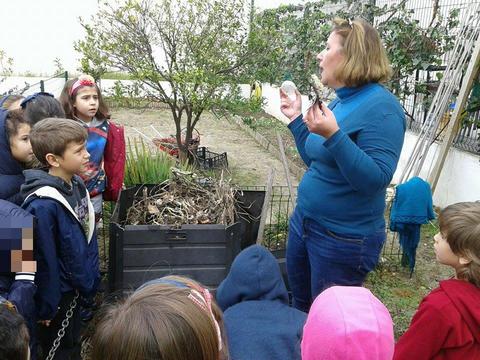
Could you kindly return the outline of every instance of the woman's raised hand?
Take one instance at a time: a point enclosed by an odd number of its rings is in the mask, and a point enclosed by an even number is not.
[[[295,88],[296,99],[292,100],[281,88],[279,88],[281,104],[280,109],[283,114],[292,121],[300,115],[301,115],[302,101],[300,92]]]
[[[334,134],[339,128],[334,113],[322,102],[315,102],[308,110],[304,117],[304,122],[308,128],[310,132],[320,135],[326,138],[328,138]]]

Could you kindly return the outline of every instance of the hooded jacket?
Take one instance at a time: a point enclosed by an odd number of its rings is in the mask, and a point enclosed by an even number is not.
[[[480,359],[480,289],[474,285],[466,281],[454,279],[440,281],[440,286],[424,298],[413,318],[409,328],[399,340],[395,348],[394,359],[412,359],[414,354],[415,360],[430,359],[436,360],[465,359]]]
[[[36,298],[38,316],[39,320],[49,320],[54,318],[63,293],[77,291],[85,298],[89,298],[94,295],[100,278],[98,258],[98,248],[96,236],[94,229],[95,225],[93,208],[82,180],[76,176],[72,179],[72,187],[80,186],[88,201],[88,229],[84,229],[77,215],[66,198],[72,195],[73,191],[64,181],[41,170],[25,170],[25,176],[26,181],[21,190],[25,200],[22,206],[37,218],[34,248],[37,264],[36,284],[38,288]]]
[[[366,288],[350,286],[333,286],[322,292],[315,300],[310,310],[303,332],[303,337],[301,346],[302,360],[391,360],[394,352],[394,340],[392,319],[386,307]]]
[[[6,122],[7,111],[3,109],[0,109],[0,186],[0,198],[14,203],[21,206],[23,200],[20,194],[20,188],[24,181],[23,170],[21,164],[13,158],[10,147],[9,141],[7,137],[5,122]]]
[[[217,289],[216,298],[218,304],[224,312],[224,322],[227,333],[230,355],[233,360],[256,359],[300,359],[300,344],[302,328],[306,318],[306,314],[288,305],[288,294],[275,257],[266,249],[256,244],[245,249],[237,256],[232,265],[229,273]]]

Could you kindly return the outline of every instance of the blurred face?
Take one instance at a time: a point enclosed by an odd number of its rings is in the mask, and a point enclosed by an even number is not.
[[[99,107],[99,100],[98,93],[96,87],[90,86],[84,86],[78,90],[75,99],[73,106],[75,110],[77,117],[82,120],[86,122],[90,122],[93,118],[97,112]]]
[[[336,79],[335,72],[338,67],[340,62],[344,59],[343,50],[343,38],[339,35],[332,31],[327,41],[325,49],[317,55],[317,59],[319,63],[321,77],[320,79],[323,85],[327,86],[333,89],[337,89],[345,85]]]
[[[68,145],[63,155],[61,156],[56,156],[57,161],[62,171],[70,175],[84,172],[87,168],[90,156],[90,155],[86,149],[86,143],[78,143],[72,142],[68,144]]]
[[[442,264],[451,266],[457,269],[460,265],[459,257],[453,253],[446,239],[446,237],[439,232],[434,237],[434,248],[436,256],[437,261]]]
[[[29,124],[19,124],[18,130],[16,134],[10,137],[10,147],[13,158],[18,161],[23,163],[27,163],[33,160],[34,156],[30,142],[29,136],[31,128]]]

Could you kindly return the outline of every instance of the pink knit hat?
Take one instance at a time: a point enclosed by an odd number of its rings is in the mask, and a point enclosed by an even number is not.
[[[302,360],[391,360],[394,352],[394,340],[392,319],[387,309],[368,289],[361,287],[335,286],[327,289],[318,296],[313,303],[303,330],[303,337],[301,345]]]

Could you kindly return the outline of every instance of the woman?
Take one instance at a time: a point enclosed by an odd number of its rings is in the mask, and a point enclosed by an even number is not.
[[[318,56],[322,84],[335,90],[337,97],[327,106],[318,102],[308,110],[304,117],[301,112],[301,97],[299,92],[293,101],[281,90],[281,110],[292,122],[288,125],[294,136],[298,150],[308,169],[299,185],[296,209],[290,220],[289,235],[287,250],[287,271],[293,295],[294,306],[303,311],[308,311],[312,301],[323,289],[332,285],[362,285],[368,273],[376,266],[386,235],[384,217],[385,193],[395,171],[403,143],[405,128],[405,115],[397,99],[380,84],[389,78],[391,71],[390,66],[377,31],[369,24],[362,20],[348,21],[336,19],[325,49]]]

